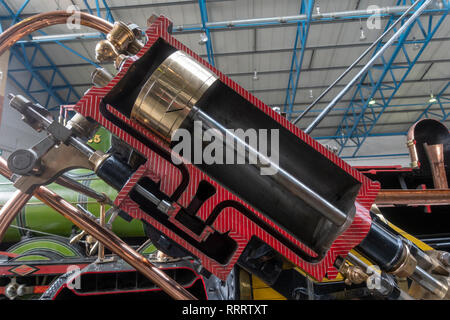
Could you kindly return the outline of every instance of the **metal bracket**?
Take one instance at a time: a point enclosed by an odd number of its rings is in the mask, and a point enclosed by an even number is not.
[[[83,168],[91,170],[94,170],[94,166],[87,156],[74,147],[61,144],[50,149],[46,154],[42,156],[40,160],[44,169],[42,170],[40,175],[36,176],[22,176],[15,181],[14,186],[22,191],[26,193],[31,193],[37,186],[49,184],[54,181],[63,173],[75,168]]]

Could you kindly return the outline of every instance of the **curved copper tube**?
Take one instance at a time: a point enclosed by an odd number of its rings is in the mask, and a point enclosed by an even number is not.
[[[413,169],[417,169],[421,167],[421,163],[419,161],[419,156],[417,146],[416,136],[417,132],[416,131],[419,127],[424,125],[425,123],[430,126],[430,125],[434,128],[428,132],[427,131],[427,135],[436,135],[436,132],[448,133],[448,129],[446,128],[444,124],[437,120],[433,119],[422,119],[411,126],[408,131],[407,136],[407,146],[410,154],[411,160],[411,166]]]
[[[150,262],[150,261],[134,250],[116,235],[107,229],[100,226],[86,215],[51,190],[41,186],[34,193],[35,197],[42,201],[50,207],[57,211],[76,225],[91,235],[106,247],[119,256],[137,270],[143,274],[157,285],[165,292],[173,298],[180,300],[197,300],[194,296]]]
[[[17,190],[14,194],[12,198],[7,201],[0,211],[0,242],[1,242],[7,230],[14,219],[24,206],[28,202],[32,195],[26,194],[19,190]],[[10,180],[13,176],[12,172],[8,169],[6,160],[0,156],[0,174],[4,176]]]
[[[83,230],[95,238],[106,247],[116,254],[156,284],[165,292],[173,298],[181,300],[196,300],[195,297],[180,285],[155,266],[147,259],[133,249],[117,236],[108,229],[102,227],[82,212],[67,201],[52,191],[42,186],[34,191],[34,196],[61,214]],[[0,173],[6,177],[10,177],[11,173],[8,168],[6,160],[0,157]],[[24,199],[15,206],[18,207],[26,199]],[[13,198],[6,203],[12,203]],[[10,208],[15,208],[11,204]]]
[[[0,174],[5,177],[9,180],[11,180],[13,176],[13,174],[9,169],[7,165],[7,161],[2,157],[0,157]]]
[[[25,193],[20,190],[18,190],[14,193],[13,197],[9,199],[0,211],[0,242],[1,242],[7,230],[12,222],[26,204],[30,199],[33,195]]]
[[[74,13],[63,11],[54,11],[38,14],[27,18],[15,24],[0,34],[0,56],[20,39],[40,29],[50,26],[60,24],[67,24],[68,19],[72,17]],[[97,30],[106,34],[110,32],[113,26],[111,23],[99,17],[82,12],[77,12],[80,16],[80,24]]]

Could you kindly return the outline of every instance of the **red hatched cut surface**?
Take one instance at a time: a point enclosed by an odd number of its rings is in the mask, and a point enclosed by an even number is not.
[[[129,58],[116,76],[105,88],[91,88],[87,93],[76,105],[76,110],[85,116],[91,117],[115,135],[149,159],[135,174],[120,192],[116,201],[118,205],[136,219],[143,219],[191,252],[200,259],[204,267],[222,279],[226,278],[252,236],[258,237],[316,279],[320,280],[327,274],[331,279],[337,275],[337,270],[333,267],[333,263],[338,255],[345,256],[351,249],[362,241],[369,230],[371,222],[369,211],[379,190],[379,184],[368,179],[319,143],[224,75],[166,32],[171,21],[162,16],[147,30],[148,41],[144,48],[137,54],[137,58],[141,57],[160,37],[177,49],[185,52],[218,75],[220,80],[294,134],[362,183],[356,202],[356,216],[351,226],[336,239],[325,257],[320,263],[312,264],[304,261],[290,249],[243,214],[232,208],[225,208],[218,216],[213,226],[218,232],[229,232],[229,236],[237,243],[237,248],[227,264],[223,265],[210,258],[178,235],[141,210],[127,195],[141,176],[147,176],[160,182],[161,191],[171,196],[181,183],[182,177],[179,169],[123,130],[114,125],[102,116],[99,109],[101,100],[122,78],[136,58]],[[228,191],[191,164],[185,164],[189,174],[189,183],[177,203],[185,208],[195,195],[199,183],[204,180],[216,187],[216,194],[206,201],[199,210],[197,216],[204,220],[211,214],[212,210],[218,203],[228,200],[232,200],[241,204],[255,216],[264,222],[296,246],[312,256],[317,255],[309,248],[300,242],[252,207]],[[166,151],[171,152],[163,141],[143,127],[127,118],[108,105],[108,110],[125,123],[156,143]],[[183,225],[179,224],[177,226],[187,231]]]

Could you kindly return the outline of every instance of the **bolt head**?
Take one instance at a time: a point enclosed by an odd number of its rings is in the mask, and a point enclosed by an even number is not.
[[[20,175],[24,175],[28,174],[37,167],[37,163],[38,159],[35,153],[31,150],[22,149],[14,152],[8,159],[8,167],[12,172]]]

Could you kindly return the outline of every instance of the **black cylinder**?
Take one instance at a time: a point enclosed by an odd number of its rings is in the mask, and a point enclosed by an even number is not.
[[[404,244],[400,238],[394,235],[379,224],[377,222],[373,221],[369,232],[364,240],[358,245],[357,250],[379,266],[381,269],[389,272],[398,264],[402,256]]]
[[[109,185],[117,190],[121,190],[126,183],[132,175],[133,171],[131,167],[124,163],[120,161],[113,155],[111,155],[99,166],[96,172],[99,177],[105,181]]]

